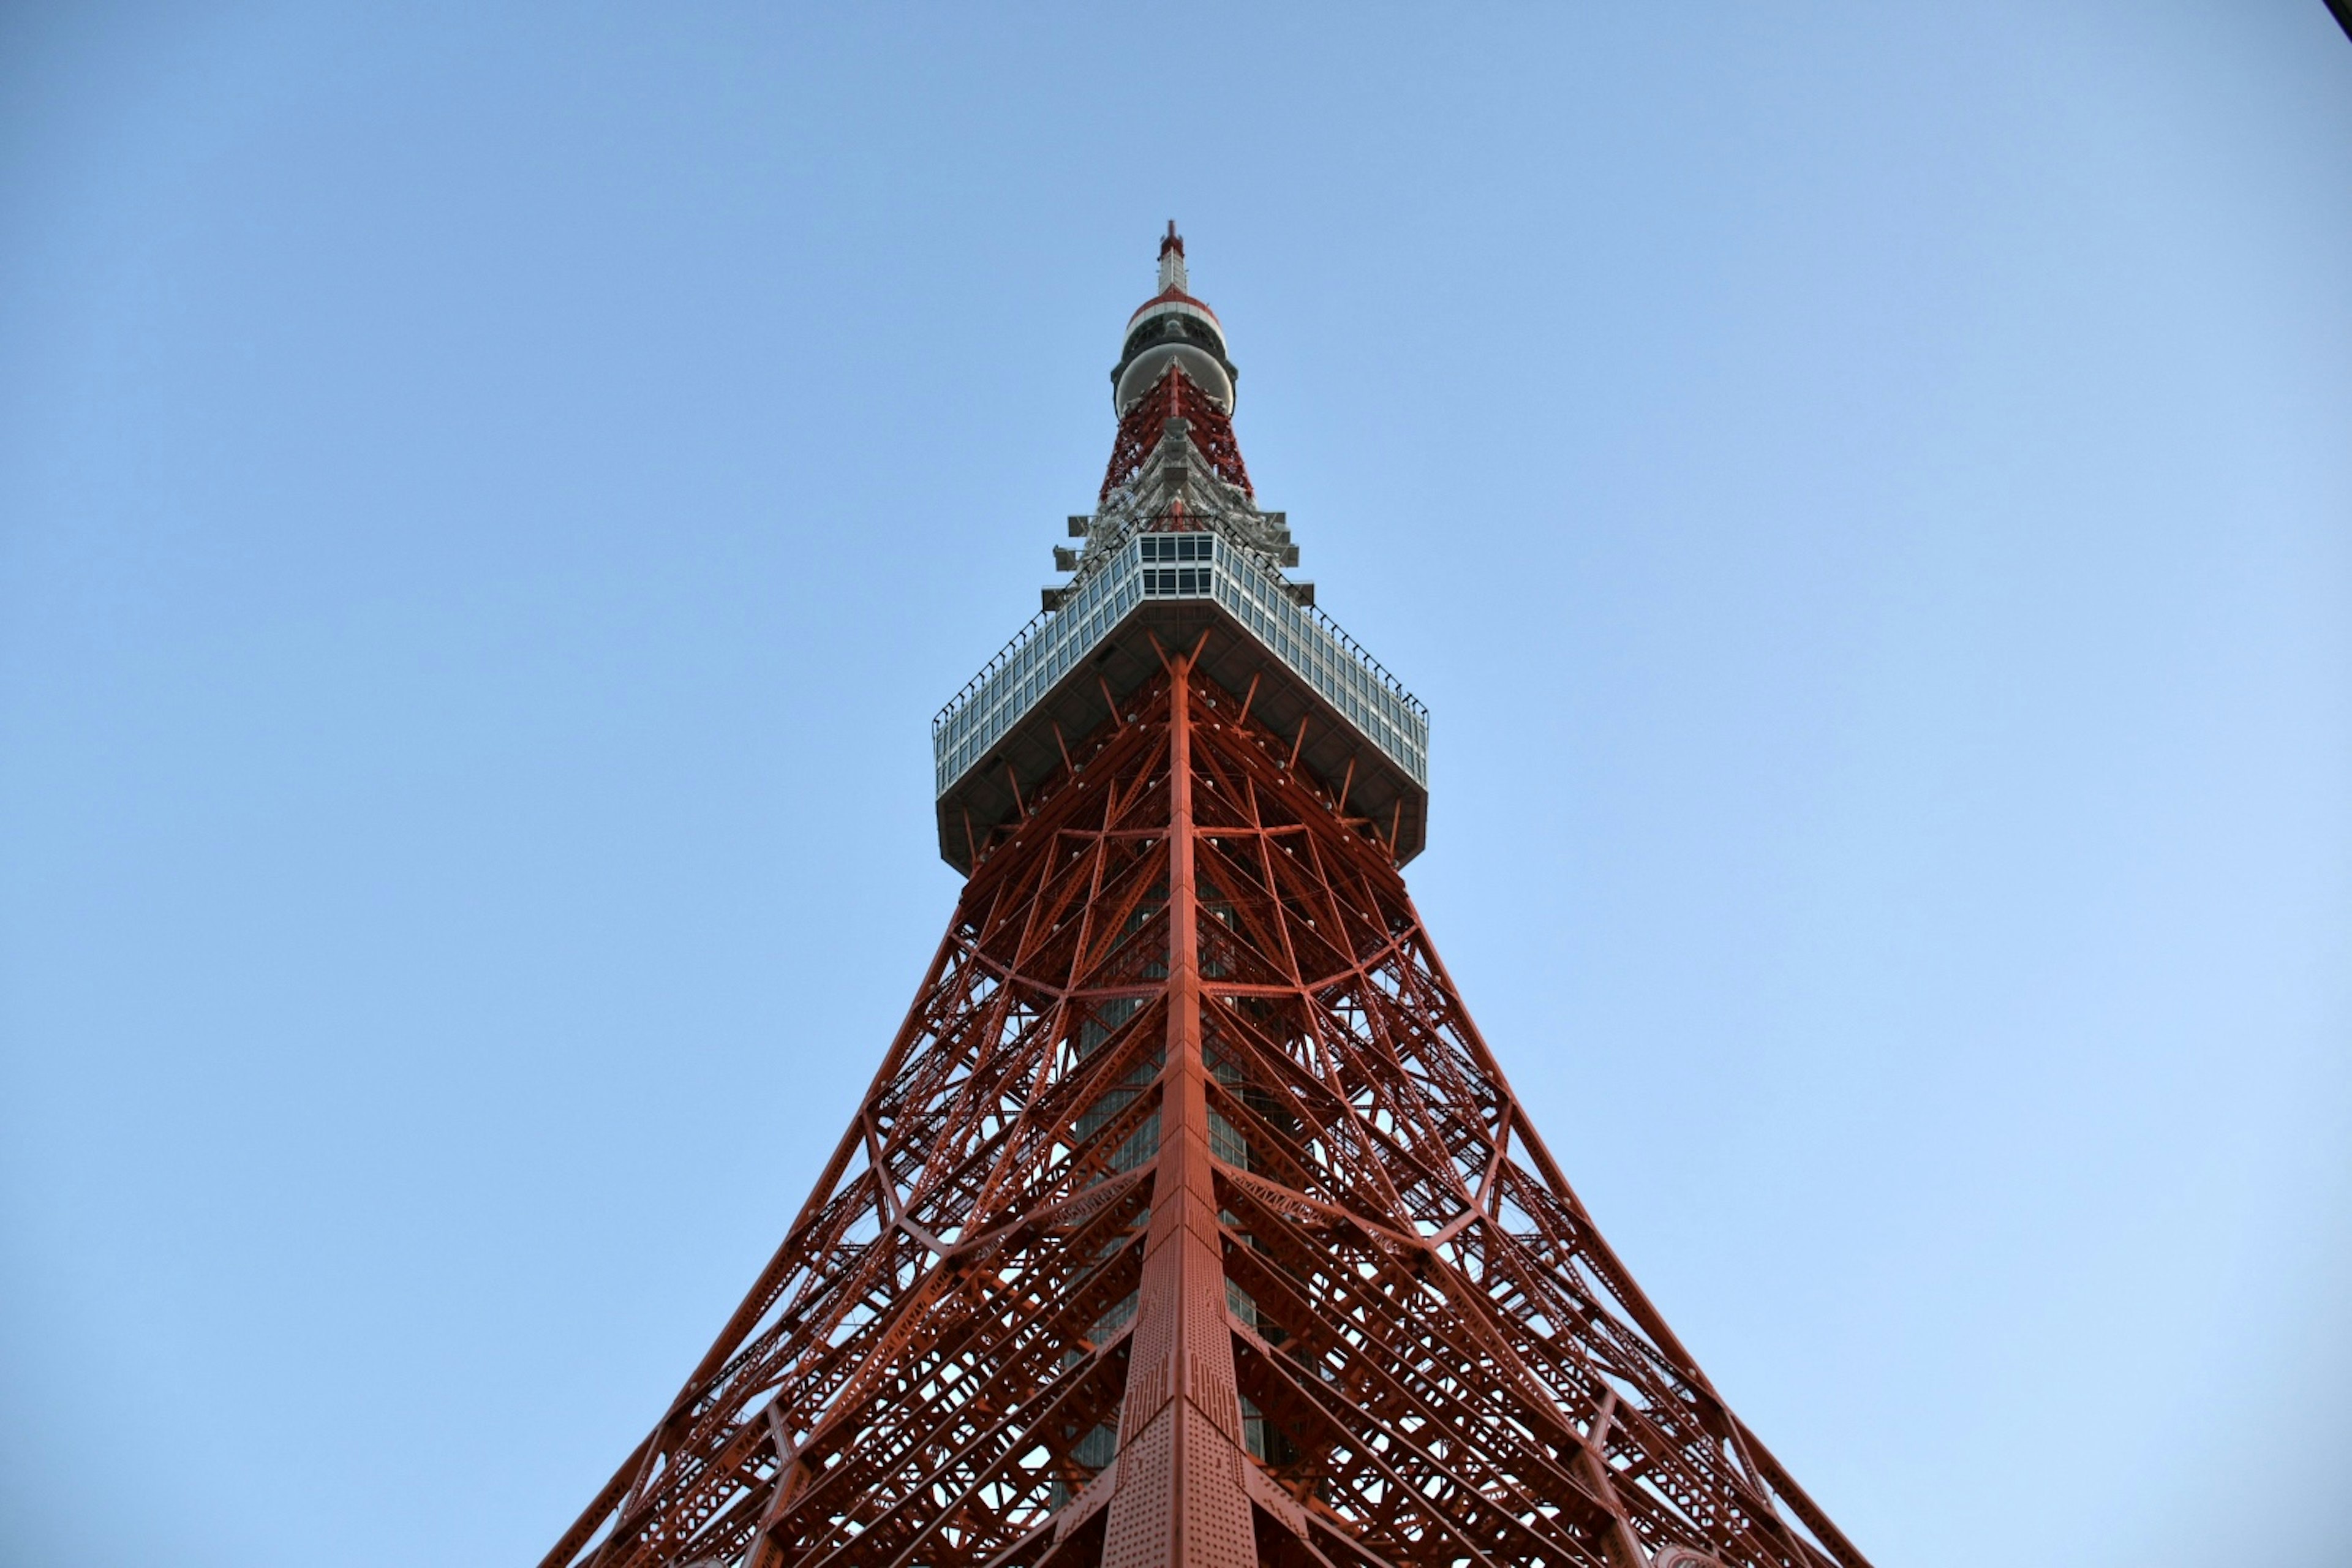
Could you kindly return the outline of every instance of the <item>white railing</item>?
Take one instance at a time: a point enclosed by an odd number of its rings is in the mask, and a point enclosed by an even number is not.
[[[1184,568],[1181,593],[1167,566],[1145,566],[1142,539],[1169,536],[1138,534],[1122,542],[1112,559],[1075,586],[1058,610],[1034,617],[935,717],[932,725],[938,794],[944,795],[1144,598],[1209,598],[1223,606],[1269,650],[1418,783],[1427,784],[1428,710],[1328,616],[1291,598],[1283,578],[1254,552],[1219,538],[1213,565]]]

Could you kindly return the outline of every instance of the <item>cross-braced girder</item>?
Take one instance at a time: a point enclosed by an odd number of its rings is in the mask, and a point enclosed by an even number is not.
[[[1675,1548],[1728,1565],[1864,1568],[1864,1560],[1723,1403],[1608,1248],[1527,1120],[1436,956],[1376,824],[1352,818],[1238,695],[1201,676],[1192,650],[1170,650],[1165,674],[1123,698],[980,858],[909,1016],[787,1240],[677,1400],[542,1567],[719,1563],[776,1568],[1267,1563],[1345,1568],[1472,1563],[1639,1568]]]

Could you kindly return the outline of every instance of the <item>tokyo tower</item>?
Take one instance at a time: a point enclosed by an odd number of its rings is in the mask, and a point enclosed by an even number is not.
[[[1529,1122],[1440,962],[1400,875],[1425,841],[1428,710],[1317,607],[1283,513],[1260,509],[1231,425],[1237,377],[1217,315],[1189,292],[1184,244],[1171,223],[1160,248],[1159,291],[1131,316],[1111,379],[1118,427],[1095,511],[1073,519],[1041,611],[933,720],[940,849],[967,881],[920,991],[787,1237],[668,1407],[543,1560],[542,1568],[1867,1568],[1866,1561],[1722,1399],[1608,1247]]]

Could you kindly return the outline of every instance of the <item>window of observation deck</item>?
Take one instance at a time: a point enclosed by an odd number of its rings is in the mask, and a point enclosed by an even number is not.
[[[1139,540],[1139,557],[1147,568],[1140,574],[1143,592],[1147,596],[1199,596],[1213,593],[1214,573],[1206,563],[1214,561],[1216,538],[1213,533],[1195,532],[1180,534],[1146,534]],[[1169,565],[1177,563],[1202,564]]]

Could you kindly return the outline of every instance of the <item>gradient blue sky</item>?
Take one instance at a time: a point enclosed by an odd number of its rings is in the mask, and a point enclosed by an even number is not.
[[[1590,1206],[1721,1388],[1882,1565],[2337,1563],[2352,1555],[2352,48],[2315,0],[1455,8],[14,6],[0,34],[0,1561],[254,1567],[531,1562],[664,1405],[797,1207],[919,977],[955,892],[930,839],[927,718],[1033,609],[1064,514],[1089,504],[1112,434],[1105,373],[1172,216],[1244,369],[1238,430],[1265,502],[1287,509],[1325,604],[1434,710],[1432,845],[1411,881],[1474,1010]]]

